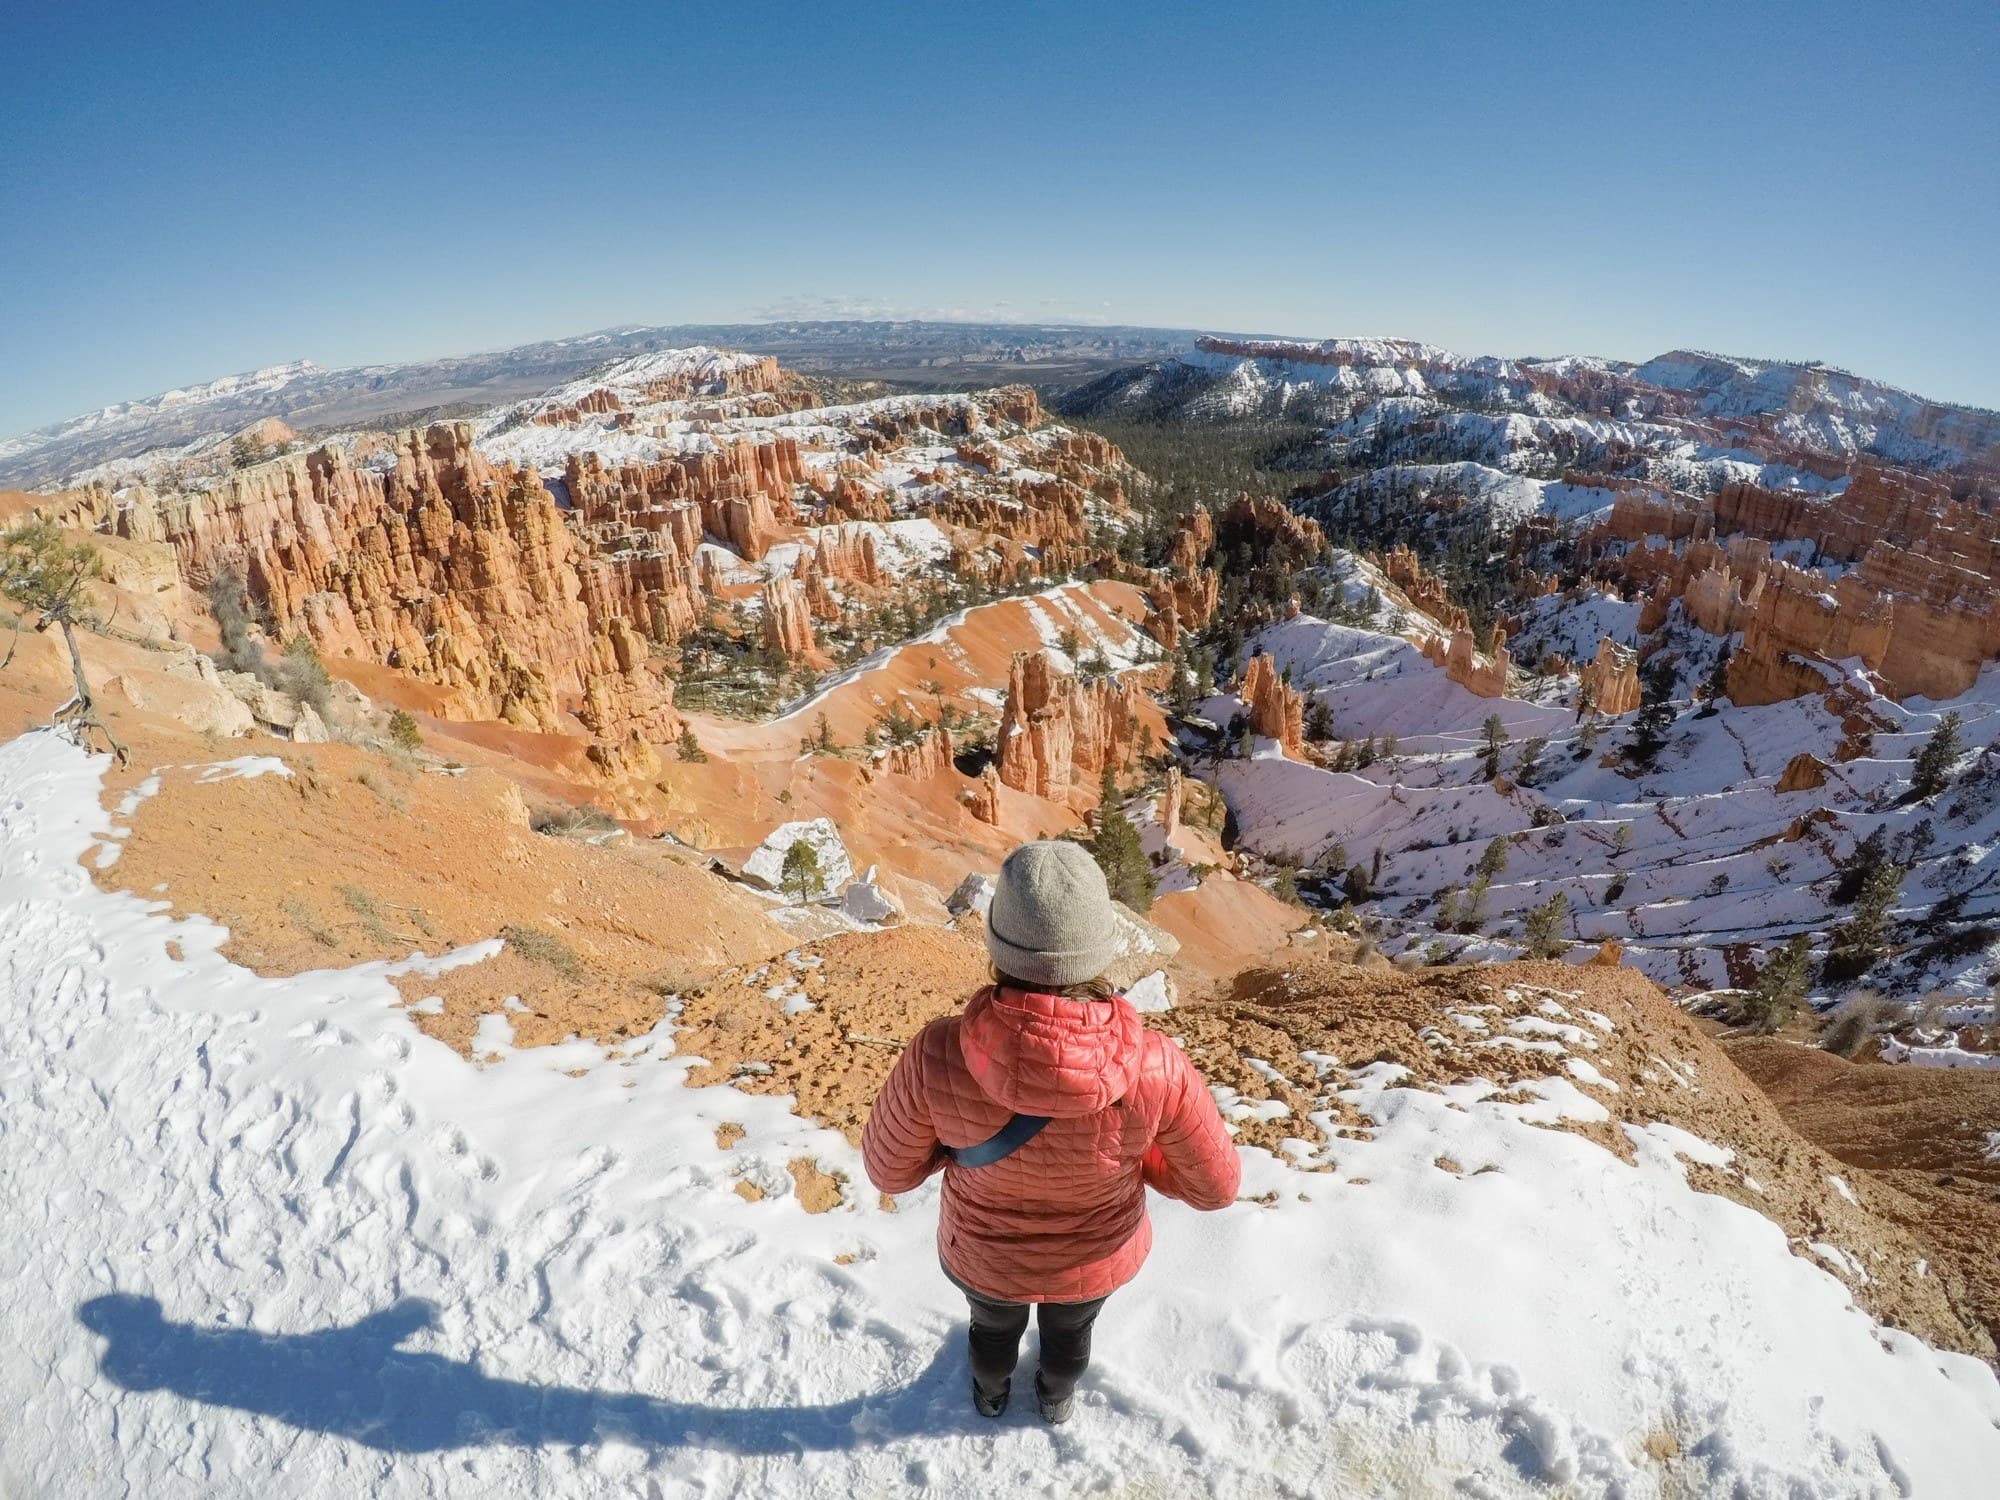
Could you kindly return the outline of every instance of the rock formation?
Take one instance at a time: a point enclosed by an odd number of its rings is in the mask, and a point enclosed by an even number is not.
[[[999,793],[1001,783],[996,766],[989,762],[982,770],[975,786],[964,794],[964,803],[972,817],[991,826],[998,826],[1001,820]]]
[[[873,534],[861,529],[843,526],[821,527],[814,536],[814,556],[818,569],[825,577],[879,586],[884,582]]]
[[[1800,752],[1789,760],[1773,790],[1781,794],[1804,790],[1818,789],[1825,784],[1826,764],[1809,752]]]
[[[1405,545],[1397,544],[1377,564],[1388,579],[1400,589],[1413,607],[1435,620],[1447,630],[1467,628],[1470,623],[1465,610],[1449,600],[1443,580],[1425,571],[1419,559]]]
[[[1211,619],[1219,599],[1219,579],[1214,570],[1204,564],[1214,548],[1215,531],[1207,509],[1199,507],[1176,520],[1165,567],[1148,589],[1148,600],[1157,615],[1151,627],[1158,642],[1169,651],[1177,646],[1181,629],[1198,629]]]
[[[1003,785],[1059,801],[1076,792],[1094,792],[1105,765],[1122,766],[1136,744],[1138,687],[1110,675],[1085,684],[1057,665],[1047,650],[1015,655],[998,733],[997,774]]]
[[[1277,741],[1283,753],[1292,757],[1303,756],[1303,697],[1283,679],[1269,654],[1260,653],[1252,658],[1246,670],[1241,695],[1248,708],[1249,724],[1253,733]]]
[[[1891,697],[1952,697],[1968,689],[1984,663],[2000,655],[2000,537],[1978,506],[1955,498],[1947,481],[1857,459],[1841,467],[1846,486],[1838,492],[1775,491],[1742,482],[1725,485],[1711,501],[1636,487],[1620,492],[1606,517],[1585,534],[1599,573],[1644,591],[1640,630],[1659,629],[1677,601],[1685,620],[1712,634],[1744,637],[1730,664],[1728,691],[1732,701],[1748,707],[1824,688],[1830,663],[1857,656]]]
[[[815,641],[806,591],[795,577],[786,576],[767,581],[761,588],[763,635],[765,643],[772,651],[793,659],[804,658],[815,651]]]
[[[953,771],[954,746],[950,731],[940,724],[926,729],[913,743],[891,746],[880,765],[884,771],[929,780]]]
[[[1443,670],[1448,677],[1479,697],[1504,696],[1512,658],[1502,643],[1497,625],[1489,641],[1489,649],[1483,656],[1475,649],[1473,636],[1469,627],[1461,626],[1452,631],[1448,644],[1441,643],[1435,636],[1426,638],[1421,648],[1426,659]]]
[[[1614,717],[1630,712],[1639,706],[1640,696],[1636,653],[1621,647],[1608,638],[1601,637],[1593,660],[1579,671],[1579,709],[1586,702],[1600,714]]]

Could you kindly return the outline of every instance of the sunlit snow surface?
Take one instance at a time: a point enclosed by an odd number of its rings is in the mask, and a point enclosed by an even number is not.
[[[1585,1086],[1552,1078],[1529,1103],[1502,1103],[1476,1082],[1439,1094],[1403,1089],[1379,1066],[1351,1075],[1350,1099],[1379,1122],[1376,1138],[1327,1147],[1332,1172],[1298,1172],[1249,1152],[1243,1204],[1211,1217],[1156,1203],[1158,1247],[1139,1280],[1110,1301],[1075,1421],[1049,1430],[1020,1407],[996,1424],[970,1415],[957,1348],[959,1305],[933,1258],[934,1187],[882,1211],[844,1140],[788,1115],[783,1101],[685,1086],[666,1025],[613,1062],[588,1043],[515,1052],[503,1018],[480,1030],[480,1067],[415,1031],[379,963],[266,981],[219,958],[220,929],[94,888],[77,858],[103,831],[98,763],[45,733],[0,745],[0,1304],[9,1347],[0,1367],[0,1492],[8,1496],[634,1495],[1065,1494],[1981,1494],[2000,1462],[2000,1389],[1988,1368],[1878,1327],[1767,1219],[1684,1185],[1678,1159],[1716,1154],[1696,1138],[1657,1128],[1632,1133],[1639,1165],[1527,1120],[1603,1113]],[[801,1154],[846,1173],[849,1210],[808,1217],[786,1192],[785,1162]],[[1685,1456],[1671,1482],[1642,1444],[1664,1430]],[[738,1173],[781,1195],[750,1204],[730,1190]],[[725,1120],[748,1130],[733,1151],[715,1144]]]

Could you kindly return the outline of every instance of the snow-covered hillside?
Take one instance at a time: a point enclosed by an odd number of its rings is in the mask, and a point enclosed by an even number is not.
[[[1742,983],[1766,948],[1805,931],[1823,953],[1828,931],[1848,914],[1828,893],[1841,862],[1873,832],[1910,867],[1891,915],[1914,925],[1875,979],[1899,995],[1944,994],[1959,1004],[1958,1021],[1991,1022],[1989,979],[2000,945],[1988,923],[2000,818],[1988,746],[2000,740],[2000,668],[1988,667],[1972,691],[1946,704],[1885,699],[1858,668],[1847,673],[1840,710],[1818,695],[1703,715],[1684,702],[1654,769],[1633,775],[1614,753],[1630,733],[1630,720],[1582,725],[1569,705],[1575,679],[1540,679],[1537,701],[1475,697],[1398,636],[1300,617],[1263,631],[1250,648],[1267,651],[1309,697],[1325,700],[1338,739],[1395,738],[1395,753],[1348,772],[1272,757],[1218,761],[1212,770],[1248,846],[1309,868],[1337,844],[1348,861],[1383,856],[1370,911],[1387,922],[1392,944],[1481,959],[1513,952],[1521,912],[1561,892],[1569,907],[1564,936],[1578,946],[1611,940],[1659,984],[1709,990]],[[1587,660],[1601,636],[1630,645],[1634,605],[1600,596],[1549,599],[1514,640],[1529,660],[1550,652]],[[1904,797],[1914,757],[1946,711],[1961,716],[1965,744],[1958,785],[1925,802]],[[1439,894],[1468,887],[1487,842],[1505,841],[1507,865],[1493,880],[1475,933],[1437,932]],[[1500,759],[1504,790],[1485,782],[1481,726],[1493,715],[1509,739]],[[1780,792],[1779,783],[1799,755],[1820,761],[1824,783]],[[1532,785],[1518,784],[1528,741],[1538,741]],[[1207,716],[1225,722],[1235,701],[1218,699]],[[1872,724],[1864,744],[1852,739],[1859,723]]]
[[[957,1342],[961,1308],[934,1265],[934,1188],[879,1207],[843,1138],[805,1125],[778,1100],[684,1086],[668,1023],[616,1057],[581,1042],[517,1053],[489,1026],[479,1067],[423,1036],[399,1007],[388,964],[262,980],[218,957],[222,931],[95,888],[77,859],[119,828],[98,806],[99,765],[51,735],[0,745],[0,1213],[0,1304],[12,1352],[0,1369],[0,1492],[9,1495],[754,1495],[1138,1491],[1166,1494],[1976,1494],[2000,1458],[2000,1387],[1987,1367],[1878,1326],[1765,1217],[1684,1182],[1685,1161],[1715,1163],[1715,1148],[1663,1126],[1628,1131],[1635,1162],[1536,1121],[1604,1116],[1588,1089],[1556,1078],[1501,1099],[1475,1082],[1442,1091],[1403,1087],[1395,1069],[1354,1067],[1339,1096],[1375,1124],[1372,1138],[1334,1141],[1335,1172],[1248,1152],[1244,1204],[1204,1219],[1158,1203],[1159,1247],[1139,1282],[1112,1299],[1077,1422],[1050,1430],[1023,1413],[989,1425],[969,1413]],[[844,1176],[841,1207],[815,1216],[781,1188],[799,1157]],[[1549,1024],[1559,1046],[1594,1047],[1588,1027]],[[752,1203],[730,1189],[746,1174],[775,1193]],[[719,1124],[747,1132],[725,1151]]]

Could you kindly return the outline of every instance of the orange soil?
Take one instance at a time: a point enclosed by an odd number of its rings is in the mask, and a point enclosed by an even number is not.
[[[1987,1155],[1987,1141],[2000,1131],[2000,1074],[1979,1070],[1930,1069],[1850,1061],[1820,1049],[1766,1037],[1742,1037],[1723,1044],[1730,1058],[1768,1094],[1786,1120],[1801,1134],[1854,1169],[1847,1175],[1858,1191],[1869,1178],[1868,1199],[1930,1246],[1940,1261],[1966,1282],[1974,1312],[1989,1332],[2000,1340],[2000,1160]]]

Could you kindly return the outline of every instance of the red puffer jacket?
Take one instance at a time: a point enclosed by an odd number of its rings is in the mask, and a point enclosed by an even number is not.
[[[911,1041],[879,1094],[863,1133],[862,1149],[869,1178],[884,1193],[909,1192],[942,1167],[945,1173],[939,1243],[942,1260],[959,1281],[991,1298],[1022,1302],[1077,1302],[1103,1297],[1133,1277],[1151,1247],[1143,1190],[1148,1185],[1202,1210],[1232,1203],[1240,1181],[1237,1155],[1203,1080],[1178,1047],[1145,1027],[1125,1000],[1076,1000],[1048,994],[989,989],[976,994],[963,1014],[932,1021]],[[1050,1123],[1010,1156],[982,1168],[960,1168],[940,1149],[971,1147],[994,1136],[1016,1112],[1050,1117]]]

